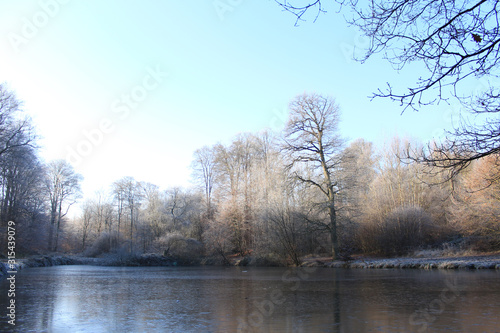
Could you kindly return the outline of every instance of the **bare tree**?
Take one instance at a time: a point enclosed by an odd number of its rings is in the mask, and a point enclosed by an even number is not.
[[[145,203],[146,207],[142,211],[143,218],[148,226],[150,230],[152,237],[159,238],[165,231],[167,223],[167,213],[165,205],[165,196],[160,192],[159,187],[153,184],[149,183],[142,183],[141,186],[142,186],[145,199]]]
[[[112,190],[115,206],[116,204],[117,222],[117,232],[119,238],[120,236],[120,229],[124,213],[126,196],[126,188],[125,190],[126,185],[124,179],[120,179],[112,183]]]
[[[84,251],[86,247],[86,243],[88,239],[91,229],[92,220],[94,212],[93,211],[93,203],[88,200],[84,202],[82,210],[82,214],[80,218],[81,237],[82,241],[82,251]]]
[[[330,234],[333,258],[337,260],[339,253],[339,244],[337,232],[337,221],[336,198],[338,191],[338,183],[334,176],[334,172],[341,162],[340,153],[344,142],[338,134],[338,126],[340,114],[340,109],[333,99],[314,94],[303,94],[295,98],[290,104],[290,110],[289,119],[285,129],[284,150],[290,153],[291,159],[288,166],[290,169],[299,164],[306,163],[309,170],[315,173],[311,176],[304,173],[295,172],[294,177],[299,181],[314,187],[320,191],[325,199],[324,206],[328,210],[329,221],[324,225]]]
[[[248,250],[251,243],[250,221],[251,217],[251,208],[250,199],[251,193],[249,184],[250,182],[252,147],[251,137],[247,134],[241,134],[228,147],[218,144],[214,147],[216,154],[217,180],[220,185],[219,190],[220,197],[226,199],[224,207],[220,207],[223,218],[228,220],[233,232],[232,240],[238,253],[244,254]]]
[[[342,153],[341,167],[338,173],[340,181],[340,196],[345,213],[350,219],[360,215],[363,206],[366,205],[366,196],[369,190],[371,184],[376,176],[376,167],[378,160],[378,156],[376,156],[373,148],[373,144],[362,139],[357,139],[350,144]]]
[[[203,238],[206,240],[206,245],[208,253],[215,255],[219,255],[225,265],[229,265],[230,262],[226,254],[229,252],[231,245],[231,227],[226,220],[215,221],[209,219],[207,228],[205,229]]]
[[[187,194],[183,192],[181,188],[177,187],[173,187],[165,192],[166,199],[165,204],[166,210],[168,213],[169,218],[171,222],[171,231],[178,231],[182,225],[188,223],[188,216],[191,206],[190,198]]]
[[[207,146],[205,146],[200,149],[196,150],[194,154],[194,159],[192,165],[194,172],[195,179],[197,179],[201,184],[203,189],[205,201],[206,208],[207,210],[206,215],[208,219],[213,218],[212,196],[216,178],[216,165],[215,154],[214,149]]]
[[[42,163],[39,159],[34,148],[27,146],[22,146],[10,149],[0,156],[0,228],[8,221],[15,221],[18,228],[17,236],[18,246],[20,250],[27,252],[34,250],[39,250],[48,246],[44,241],[46,229],[46,199],[44,189],[44,167]],[[0,240],[0,246],[4,243]]]
[[[134,249],[134,238],[133,236],[134,228],[138,227],[136,225],[138,217],[138,211],[140,206],[141,200],[143,196],[140,184],[132,177],[124,177],[114,183],[114,189],[115,197],[118,197],[119,201],[120,209],[126,207],[129,211],[129,215],[130,227],[129,231],[130,247],[130,252],[132,253]],[[118,213],[121,215],[121,212]]]
[[[8,90],[5,84],[0,84],[0,156],[13,148],[26,146],[35,147],[35,142],[36,138],[33,127],[29,118],[20,119],[16,116],[21,110],[21,103],[17,98],[13,92]]]
[[[302,255],[300,245],[304,233],[305,225],[301,215],[293,211],[290,208],[276,207],[269,210],[269,219],[273,226],[272,233],[273,237],[275,240],[275,248],[279,248],[279,252],[286,260],[290,259],[295,266],[300,266],[301,262],[300,257]]]
[[[68,213],[69,209],[76,201],[80,196],[81,192],[80,187],[82,176],[76,173],[71,165],[64,160],[57,160],[50,162],[47,166],[46,190],[49,198],[50,206],[49,246],[49,250],[54,251],[58,251],[58,241],[61,224],[63,218]]]

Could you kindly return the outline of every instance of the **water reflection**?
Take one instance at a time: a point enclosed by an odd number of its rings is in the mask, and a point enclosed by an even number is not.
[[[482,271],[354,270],[328,269],[242,268],[122,268],[79,266],[26,269],[17,275],[16,287],[17,323],[14,331],[59,332],[234,332],[362,332],[370,331],[401,332],[450,331],[463,332],[497,332],[500,325],[500,272]],[[8,285],[4,279],[0,285],[0,308],[6,308]],[[2,331],[13,330],[2,322]]]

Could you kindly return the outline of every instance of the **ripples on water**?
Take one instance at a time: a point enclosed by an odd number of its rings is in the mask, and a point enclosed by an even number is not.
[[[26,332],[238,332],[370,332],[500,332],[500,272],[492,271],[348,270],[320,268],[291,269],[283,268],[196,267],[154,268],[128,268],[81,266],[60,266],[56,267],[27,269],[17,274],[16,287],[17,324],[14,331]],[[6,309],[8,285],[5,279],[0,282],[0,309]],[[1,329],[5,331],[13,331],[3,319]]]

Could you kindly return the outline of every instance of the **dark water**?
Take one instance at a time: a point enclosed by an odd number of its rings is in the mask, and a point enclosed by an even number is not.
[[[26,332],[273,332],[500,332],[500,271],[349,270],[318,268],[299,269],[275,268],[178,268],[123,268],[80,266],[60,266],[58,267],[25,269],[16,275],[16,326],[6,325],[9,282],[4,279],[0,282],[0,313],[2,320],[0,330]]]

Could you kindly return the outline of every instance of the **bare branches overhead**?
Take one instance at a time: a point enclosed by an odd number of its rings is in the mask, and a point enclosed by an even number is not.
[[[408,108],[418,111],[421,107],[436,105],[443,101],[447,102],[456,101],[463,107],[467,115],[443,143],[430,145],[426,151],[420,151],[420,155],[409,157],[415,160],[440,168],[451,170],[451,175],[455,175],[468,166],[471,161],[500,152],[500,123],[498,116],[500,109],[500,93],[498,82],[499,75],[500,35],[499,0],[423,0],[360,1],[356,0],[336,0],[341,8],[346,7],[351,10],[352,16],[348,23],[360,29],[369,41],[368,46],[357,60],[363,62],[378,54],[388,61],[395,70],[403,70],[413,63],[423,65],[424,70],[419,73],[412,85],[403,87],[393,82],[377,89],[372,96],[387,98],[399,102],[405,112]],[[309,1],[298,6],[299,1],[293,2],[276,0],[283,8],[297,16],[300,21],[307,11],[323,11],[322,1]]]
[[[306,4],[307,5],[295,5],[289,1],[281,1],[275,0],[275,2],[279,4],[280,7],[296,16],[296,20],[295,25],[297,26],[299,22],[304,20],[303,17],[310,9],[314,10],[315,9],[317,10],[316,15],[314,21],[316,21],[320,14],[327,12],[322,8],[321,0],[317,0]]]

